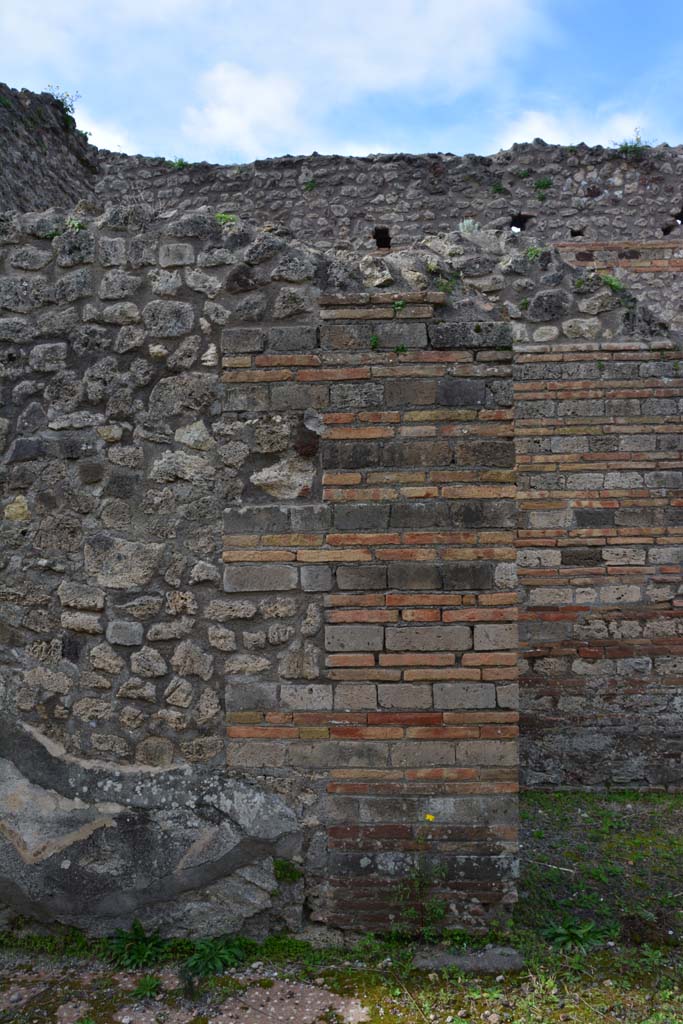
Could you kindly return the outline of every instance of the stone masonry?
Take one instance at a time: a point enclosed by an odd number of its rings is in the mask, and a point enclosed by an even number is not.
[[[495,158],[444,158],[428,189],[421,176],[431,157],[338,162],[316,157],[254,165],[235,212],[235,171],[199,165],[182,174],[161,162],[98,153],[61,121],[52,100],[0,88],[13,155],[0,177],[0,310],[0,706],[0,901],[14,911],[107,933],[137,917],[169,934],[264,933],[312,921],[335,927],[379,930],[411,920],[411,878],[424,873],[447,924],[479,930],[514,901],[518,760],[525,785],[680,787],[683,772],[679,722],[683,682],[681,638],[681,389],[676,315],[683,257],[668,176],[588,148],[521,147]],[[518,203],[513,184],[539,155],[571,172],[562,191],[557,179]],[[495,170],[520,206],[517,232],[489,194]],[[44,125],[47,160],[22,160],[32,145],[27,117]],[[350,166],[366,168],[337,210],[323,189],[349,181]],[[647,236],[666,205],[670,219],[657,237],[618,242],[630,225]],[[596,239],[618,190],[625,207],[602,242]],[[418,198],[414,217],[397,230],[402,194]],[[379,249],[369,236],[381,213],[392,247]],[[574,239],[559,233],[563,196]],[[521,682],[522,736],[518,749],[518,675]],[[380,172],[398,193],[376,192]],[[676,164],[678,150],[646,158]]]

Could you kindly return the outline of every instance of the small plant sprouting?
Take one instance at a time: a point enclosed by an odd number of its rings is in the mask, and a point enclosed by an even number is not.
[[[370,346],[371,350],[376,351],[379,347],[380,341],[379,337],[375,334],[373,334],[370,339]]]
[[[503,184],[499,180],[491,185],[491,190],[493,194],[501,194],[505,193],[505,189]]]
[[[598,360],[596,364],[597,368],[600,372],[604,371],[605,366],[605,362],[602,360]]]
[[[605,942],[612,934],[612,929],[601,927],[593,920],[581,921],[574,919],[568,918],[563,921],[551,924],[543,930],[544,937],[552,944],[562,949],[569,950],[573,949],[584,953],[589,949]]]
[[[392,307],[395,313],[397,313],[403,309],[406,305],[406,300],[397,300],[392,303]]]
[[[74,231],[80,231],[86,229],[86,225],[82,222],[75,218],[71,217],[66,220],[65,225],[67,229]]]
[[[315,179],[310,179],[303,184],[303,190],[307,192],[313,191],[317,187],[317,183]]]
[[[433,275],[439,273],[439,265],[437,261],[431,260],[427,260],[426,265],[427,272]]]
[[[434,887],[446,877],[446,871],[443,865],[433,865],[427,862],[425,855],[427,841],[430,837],[426,830],[436,820],[433,814],[428,813],[423,816],[428,825],[418,831],[416,840],[419,851],[415,865],[399,888],[398,893],[401,909],[401,917],[407,930],[418,935],[423,942],[432,943],[438,941],[443,931],[443,924],[448,908],[447,901],[434,895]]]
[[[674,361],[673,364],[673,370],[677,375],[680,371],[680,362],[678,361]]]
[[[545,201],[547,195],[547,191],[552,187],[552,179],[548,177],[541,177],[534,182],[534,188],[540,201]]]
[[[614,276],[610,274],[599,275],[601,280],[613,293],[619,293],[624,291],[625,287],[624,283]]]
[[[623,140],[621,143],[614,143],[619,154],[626,160],[638,161],[642,160],[651,144],[650,142],[644,140],[641,135],[640,128],[636,127],[632,138]]]
[[[65,126],[69,129],[75,129],[76,125],[75,115],[75,105],[82,96],[77,92],[73,93],[63,90],[58,86],[48,84],[46,91],[58,102],[62,109]]]
[[[394,352],[396,354],[402,354],[407,352],[407,347],[403,344],[402,344],[395,347]]]
[[[170,161],[167,162],[170,167],[174,169],[182,169],[188,166],[188,162],[183,158],[177,157]]]
[[[299,867],[290,860],[282,859],[274,859],[274,873],[275,877],[278,882],[292,884],[298,881],[304,875]]]
[[[163,957],[166,945],[157,930],[147,935],[139,919],[134,919],[129,932],[118,928],[115,934],[108,942],[108,953],[116,965],[127,969],[135,969],[149,967],[159,962]]]
[[[219,212],[215,214],[216,221],[221,225],[232,224],[237,221],[237,215],[233,213],[223,212]]]
[[[61,105],[66,113],[72,116],[74,115],[76,103],[81,99],[81,94],[77,92],[73,93],[63,90],[58,86],[52,84],[48,84],[46,91]]]
[[[530,168],[522,168],[524,169],[519,169],[516,173],[520,179],[525,179],[531,176],[532,172]]]
[[[440,291],[450,295],[455,289],[457,285],[459,274],[454,274],[449,279],[441,278],[435,282],[435,288]]]
[[[527,310],[529,306],[529,299],[525,297],[520,300],[519,304],[519,308],[522,310]]]
[[[457,228],[458,232],[463,235],[469,235],[477,233],[481,230],[480,224],[472,218],[465,218],[458,223]]]
[[[222,972],[227,968],[236,966],[245,961],[253,950],[255,944],[249,940],[238,937],[218,938],[202,940],[195,943],[194,950],[184,963],[182,969],[183,977],[194,979],[205,978]]]
[[[537,261],[541,257],[542,253],[542,249],[535,246],[531,246],[526,249],[525,256],[528,261],[533,262]]]
[[[5,97],[0,97],[0,105],[8,109],[12,109],[12,105],[10,101]]]
[[[160,979],[152,975],[145,975],[139,981],[133,992],[133,997],[139,999],[144,999],[153,998],[158,995],[161,990],[162,984]]]

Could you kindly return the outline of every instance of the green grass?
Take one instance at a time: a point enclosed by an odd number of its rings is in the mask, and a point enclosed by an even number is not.
[[[614,276],[609,274],[603,274],[599,276],[603,283],[615,293],[619,293],[624,291],[625,287],[624,283]]]
[[[457,929],[441,933],[440,940],[455,950],[479,948],[491,941],[512,944],[525,955],[525,970],[500,980],[487,976],[466,976],[453,969],[424,973],[411,968],[415,944],[405,936],[366,936],[352,948],[318,948],[289,935],[272,936],[260,944],[234,936],[200,941],[162,939],[137,925],[111,939],[91,939],[72,929],[37,935],[24,920],[0,936],[0,947],[27,957],[0,987],[31,980],[37,953],[67,959],[64,976],[10,1015],[0,1012],[0,1024],[21,1024],[54,1019],[56,1007],[70,997],[88,1005],[81,1018],[109,1024],[135,994],[119,986],[111,963],[138,962],[130,972],[140,999],[157,998],[154,1011],[163,1014],[171,1007],[185,1005],[186,989],[158,985],[149,968],[185,966],[197,1008],[187,1019],[214,1019],[223,1000],[246,984],[240,972],[257,959],[279,975],[311,982],[323,978],[325,986],[342,995],[359,998],[368,1008],[370,1024],[413,1024],[424,1020],[438,1024],[498,1020],[502,1024],[597,1024],[683,1024],[683,794],[617,792],[605,794],[566,792],[525,794],[521,803],[522,870],[518,901],[510,923],[475,937]],[[100,959],[101,969],[88,968],[88,980],[79,980],[85,960]]]

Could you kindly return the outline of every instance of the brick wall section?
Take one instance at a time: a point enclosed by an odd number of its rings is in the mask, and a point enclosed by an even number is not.
[[[511,899],[509,867],[516,836],[513,796],[517,789],[517,595],[511,584],[515,554],[512,510],[515,493],[512,409],[495,389],[511,375],[510,328],[496,324],[483,347],[472,324],[432,324],[433,310],[445,302],[443,292],[322,295],[319,333],[304,335],[306,351],[223,356],[223,382],[288,388],[299,403],[321,415],[321,504],[252,508],[252,516],[225,512],[225,588],[324,593],[324,668],[315,682],[288,682],[286,665],[255,704],[253,689],[241,687],[238,709],[228,713],[228,763],[264,770],[279,766],[322,774],[327,781],[327,877],[321,878],[316,917],[336,926],[381,929],[405,913],[405,871],[427,852],[430,865],[444,872],[433,893],[450,905],[449,919],[476,922]],[[224,352],[244,346],[244,327],[224,330]]]
[[[0,747],[10,755],[0,782],[0,882],[17,908],[106,933],[138,916],[146,926],[193,935],[297,927],[308,918],[349,927],[390,927],[406,913],[405,880],[421,861],[437,869],[434,894],[448,904],[448,923],[478,928],[513,899],[516,843],[518,607],[521,611],[523,781],[533,786],[680,786],[680,603],[681,403],[678,340],[652,313],[598,269],[571,267],[554,252],[499,233],[439,236],[389,257],[329,253],[204,209],[162,218],[136,206],[0,217],[1,508]],[[283,857],[300,865],[303,879],[283,890],[273,864]],[[37,822],[33,808],[57,807]]]
[[[604,321],[592,340],[560,338],[552,344],[519,344],[516,353],[516,432],[519,479],[519,567],[523,631],[523,724],[526,784],[533,786],[612,785],[678,786],[681,760],[680,713],[683,678],[683,609],[680,596],[683,519],[683,476],[681,419],[683,392],[678,348],[671,339],[624,336],[624,324],[608,324]],[[617,245],[595,246],[596,261],[617,259]],[[663,243],[653,243],[651,249],[673,251]]]
[[[558,242],[556,246],[558,252],[570,265],[581,269],[596,270],[606,272],[621,269],[637,274],[680,273],[683,269],[683,241],[675,236],[673,239],[608,242],[597,241],[572,243],[568,242]]]

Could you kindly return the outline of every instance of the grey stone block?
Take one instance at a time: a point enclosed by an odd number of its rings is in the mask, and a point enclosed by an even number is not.
[[[448,503],[441,501],[415,501],[402,503],[392,503],[390,507],[389,524],[390,528],[413,529],[429,529],[433,527],[446,527],[450,525],[449,508]]]
[[[368,441],[364,442],[324,441],[321,447],[323,469],[355,469],[378,466],[380,461],[381,446],[376,442]]]
[[[384,566],[376,564],[370,565],[338,566],[336,573],[337,586],[343,590],[370,590],[385,589],[387,585],[387,571]]]
[[[442,741],[420,741],[416,742],[407,740],[394,743],[391,748],[391,764],[395,767],[421,767],[443,765],[452,765],[455,761],[455,746],[452,742]]]
[[[492,589],[494,584],[494,568],[493,563],[480,561],[471,563],[459,562],[446,563],[441,566],[441,571],[444,589],[451,591],[484,591]]]
[[[506,323],[481,321],[474,323],[433,324],[428,327],[429,337],[431,347],[437,349],[509,349],[512,345],[512,335],[511,326]]]
[[[332,652],[382,651],[384,643],[384,627],[380,625],[354,625],[337,625],[325,627],[325,650]]]
[[[381,383],[364,381],[352,381],[354,382],[332,384],[330,388],[330,403],[333,408],[342,409],[376,408],[384,406],[384,387]]]
[[[271,411],[283,411],[287,412],[309,409],[326,410],[329,403],[329,389],[327,385],[318,383],[311,384],[285,383],[271,384]]]
[[[250,505],[225,509],[223,513],[223,527],[226,534],[288,533],[290,529],[289,510],[287,506],[273,505]]]
[[[437,404],[455,408],[478,408],[485,406],[486,394],[486,386],[483,380],[459,378],[449,376],[439,380],[437,388]]]
[[[320,344],[323,349],[369,349],[373,337],[377,337],[379,350],[392,349],[403,345],[408,349],[425,348],[427,344],[427,331],[425,323],[404,323],[384,320],[379,322],[344,324],[323,324],[320,329]]]
[[[221,333],[221,351],[226,354],[259,353],[265,348],[266,334],[262,328],[241,328],[224,328]]]
[[[511,649],[516,649],[518,642],[518,632],[516,624],[481,624],[474,627],[474,644],[475,650],[484,651]]]
[[[472,648],[472,637],[471,630],[468,626],[458,625],[433,625],[435,626],[386,627],[386,650],[391,651],[463,651]]]
[[[306,711],[331,710],[333,705],[333,691],[331,686],[323,684],[299,683],[282,683],[280,690],[280,704],[283,708]]]
[[[331,590],[332,586],[332,576],[331,567],[324,565],[312,565],[308,566],[302,566],[300,571],[301,579],[301,585],[304,592],[325,592]]]
[[[143,638],[143,627],[141,623],[122,620],[113,620],[108,625],[106,631],[106,638],[112,644],[131,646],[142,644]]]
[[[355,532],[362,531],[377,531],[385,529],[389,523],[389,506],[377,503],[368,504],[340,503],[334,507],[334,526],[336,530],[351,531]]]
[[[304,353],[314,350],[317,346],[317,328],[310,326],[295,325],[297,326],[285,326],[271,327],[267,335],[267,345],[268,351],[277,352],[286,352]]]
[[[316,532],[323,533],[330,529],[332,524],[332,509],[329,505],[317,503],[313,504],[291,505],[290,510],[291,531],[295,533],[303,533]]]
[[[388,585],[390,589],[405,591],[418,590],[441,590],[441,577],[438,565],[422,562],[389,563],[388,570]]]
[[[225,688],[225,707],[227,711],[238,710],[271,710],[278,706],[276,683],[258,680],[251,680],[247,686],[242,682],[228,683]]]
[[[297,588],[298,582],[298,576],[297,567],[293,565],[260,563],[250,564],[245,563],[228,565],[224,568],[223,582],[224,591],[232,593],[265,591],[263,592],[293,590]]]
[[[434,686],[434,707],[438,709],[455,709],[459,710],[492,708],[496,708],[496,687],[492,683],[436,682]]]

